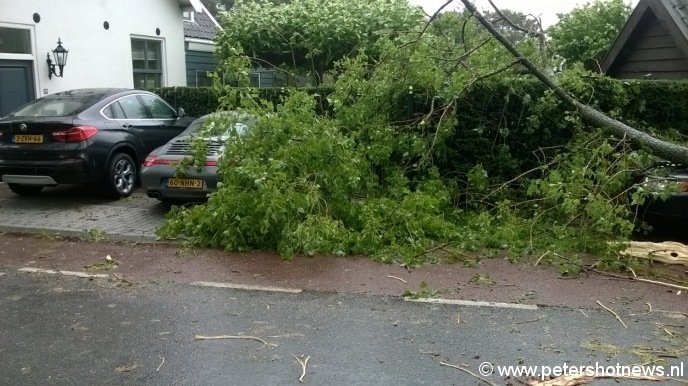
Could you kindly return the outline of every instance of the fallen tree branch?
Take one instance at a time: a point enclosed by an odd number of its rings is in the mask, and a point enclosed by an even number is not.
[[[597,300],[597,304],[601,306],[604,309],[609,312],[622,324],[624,328],[628,328],[626,324],[625,323],[616,312],[602,304],[601,301]]]
[[[162,361],[158,367],[157,366],[156,372],[159,372],[165,362],[165,358],[160,356],[159,357]]]
[[[476,8],[470,0],[461,0],[468,11],[525,67],[529,70],[529,72],[554,93],[561,101],[577,110],[583,120],[593,126],[602,128],[620,138],[626,137],[634,143],[645,146],[658,156],[665,159],[679,163],[688,164],[688,148],[683,146],[663,141],[646,133],[629,126],[624,123],[610,117],[590,106],[583,104],[556,83],[531,61],[527,58],[492,25]]]
[[[622,275],[601,271],[591,267],[584,265],[553,252],[548,251],[537,261],[539,262],[544,255],[552,254],[566,261],[579,267],[587,272],[590,272],[620,280],[635,281],[658,285],[666,287],[683,291],[683,290],[688,291],[688,286],[684,286],[665,282],[647,279],[641,277],[637,277],[633,271],[634,276],[628,276]]]

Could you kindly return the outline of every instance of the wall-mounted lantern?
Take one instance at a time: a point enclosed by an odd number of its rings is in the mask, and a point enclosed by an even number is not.
[[[62,43],[60,38],[58,38],[57,47],[52,51],[56,64],[54,64],[50,57],[50,53],[47,54],[47,60],[49,72],[49,78],[50,80],[54,74],[57,77],[63,77],[63,69],[66,64],[68,54],[68,50],[63,47]],[[56,71],[56,65],[59,69],[59,75]]]

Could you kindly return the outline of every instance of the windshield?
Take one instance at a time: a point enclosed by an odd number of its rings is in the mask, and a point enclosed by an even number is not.
[[[84,94],[72,95],[61,93],[61,94],[42,98],[29,103],[14,111],[8,116],[35,117],[63,117],[75,115],[80,113],[95,103],[102,98],[102,94]]]
[[[213,114],[209,114],[193,121],[179,136],[192,136],[198,132],[203,128],[204,130],[201,135],[204,137],[208,135],[218,135],[222,140],[226,140],[233,131],[231,129],[232,125],[235,132],[240,135],[244,134],[248,128],[247,124],[241,122],[237,122],[238,116],[231,113],[217,113]],[[245,116],[242,120],[248,120]],[[212,118],[212,124],[210,122]]]

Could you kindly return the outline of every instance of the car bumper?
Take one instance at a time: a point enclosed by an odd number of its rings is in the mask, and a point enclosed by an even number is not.
[[[192,180],[202,180],[202,186],[198,188],[182,188],[169,186],[169,180],[175,177],[176,171],[173,166],[163,165],[156,165],[149,167],[142,167],[140,175],[141,186],[148,196],[162,200],[176,200],[203,201],[207,199],[207,195],[217,190],[217,167],[205,167],[198,171],[194,169],[190,170],[183,176],[177,177]]]
[[[13,183],[24,183],[36,185],[71,184],[90,182],[91,176],[89,172],[87,160],[80,158],[45,161],[36,161],[0,160],[0,179],[6,182]]]

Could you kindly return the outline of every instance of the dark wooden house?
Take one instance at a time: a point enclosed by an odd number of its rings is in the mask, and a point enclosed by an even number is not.
[[[198,12],[184,12],[184,28],[187,87],[206,87],[211,85],[210,79],[207,75],[208,71],[215,71],[217,67],[217,60],[214,55],[215,47],[215,39],[217,32],[221,28],[218,22],[214,19],[205,6]]]
[[[640,0],[615,42],[601,64],[602,71],[612,77],[626,79],[640,78],[655,79],[688,79],[688,0]]]

